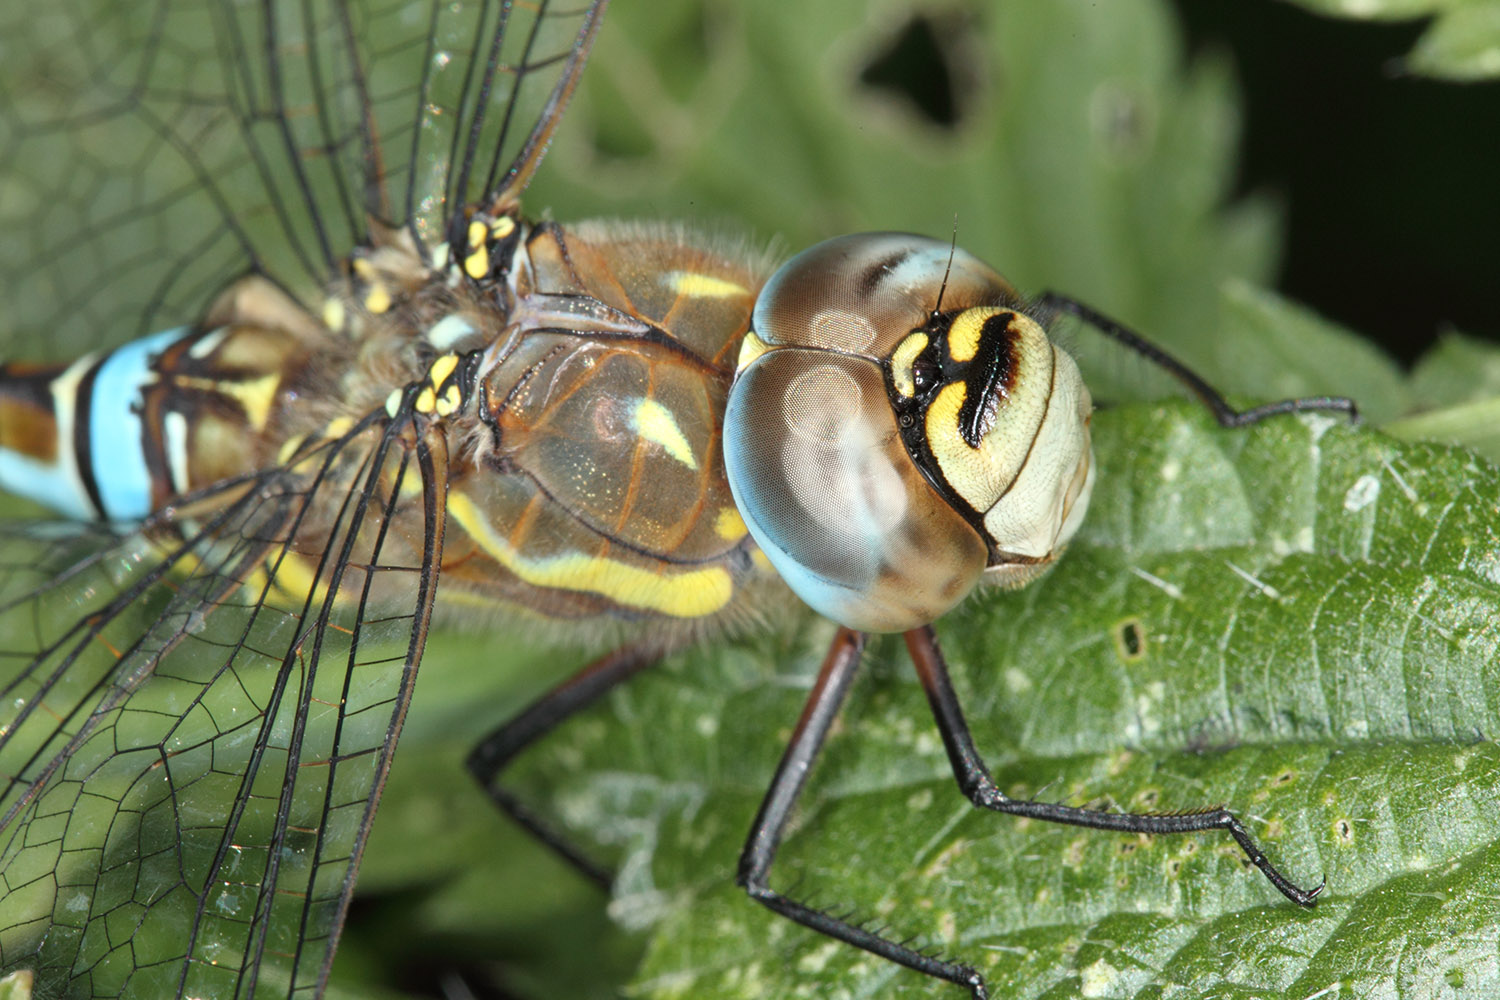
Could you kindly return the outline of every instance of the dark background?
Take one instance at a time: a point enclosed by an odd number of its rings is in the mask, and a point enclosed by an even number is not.
[[[1280,290],[1381,343],[1408,364],[1443,330],[1453,328],[1500,341],[1500,84],[1459,85],[1405,74],[1400,61],[1422,31],[1422,23],[1384,24],[1328,20],[1273,0],[1174,0],[1194,51],[1225,48],[1233,54],[1245,104],[1245,127],[1238,190],[1277,194],[1286,211],[1286,243]]]

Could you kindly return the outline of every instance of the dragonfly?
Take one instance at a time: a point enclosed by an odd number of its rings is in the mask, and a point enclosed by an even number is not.
[[[903,633],[963,793],[981,810],[1129,833],[1225,832],[1287,899],[1310,906],[1319,893],[1284,876],[1229,809],[1132,815],[1009,797],[994,785],[973,742],[931,624],[980,585],[1024,586],[1056,560],[1083,518],[1093,481],[1088,388],[1046,329],[1065,314],[1086,322],[1179,379],[1228,428],[1303,409],[1353,414],[1349,400],[1315,396],[1236,411],[1206,382],[1132,331],[1066,295],[1023,296],[991,267],[947,241],[890,232],[834,237],[772,269],[758,256],[673,224],[538,222],[521,205],[581,77],[608,3],[219,1],[96,5],[79,0],[53,17],[18,11],[4,27],[36,91],[6,95],[6,200],[24,205],[32,244],[5,266],[33,291],[5,321],[55,354],[0,370],[0,485],[55,513],[6,523],[0,599],[0,970],[34,976],[39,996],[316,996],[323,993],[434,617],[517,615],[518,628],[608,625],[626,638],[485,739],[469,766],[496,804],[601,885],[611,874],[506,788],[502,772],[538,738],[686,643],[709,639],[793,594],[839,626],[747,838],[736,878],[752,899],[808,928],[983,997],[989,988],[972,962],[933,954],[772,886],[776,850],[872,633]]]

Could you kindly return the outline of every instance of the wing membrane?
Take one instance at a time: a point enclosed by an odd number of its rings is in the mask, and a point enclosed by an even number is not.
[[[6,55],[0,79],[0,286],[8,308],[0,355],[41,354],[56,360],[193,320],[231,277],[257,270],[314,305],[349,251],[369,236],[371,223],[410,227],[424,247],[436,247],[466,204],[502,190],[518,196],[563,108],[551,95],[560,75],[575,82],[603,4],[510,3],[499,0],[248,0],[59,1],[46,9],[10,3],[0,13]]]
[[[11,538],[6,547],[30,564],[54,567],[6,594],[0,613],[0,676],[4,694],[0,741],[0,968],[35,967],[46,989],[83,997],[314,995],[321,991],[426,636],[441,543],[445,456],[441,437],[371,423],[283,468],[233,487],[234,496],[200,523],[159,519],[146,530],[75,558],[86,539]],[[9,581],[23,580],[19,561],[6,566]]]
[[[0,970],[36,968],[40,995],[87,997],[315,995],[321,992],[427,631],[442,535],[447,460],[442,437],[378,413],[341,438],[312,446],[289,464],[184,499],[130,535],[95,526],[0,521]],[[352,249],[406,226],[427,253],[460,229],[470,205],[512,207],[537,166],[578,77],[605,3],[492,0],[64,0],[0,9],[0,291],[7,303],[0,355],[55,361],[195,320],[232,279],[256,271],[297,296],[314,311]]]

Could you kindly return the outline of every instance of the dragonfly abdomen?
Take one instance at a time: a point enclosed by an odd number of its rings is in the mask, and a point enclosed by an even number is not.
[[[106,352],[96,352],[67,365],[44,366],[15,363],[0,366],[0,489],[19,494],[75,519],[136,523],[179,497],[266,466],[293,430],[286,409],[328,365],[330,339],[323,328],[271,284],[253,276],[234,285],[198,325],[159,332]],[[315,354],[326,363],[311,366]]]

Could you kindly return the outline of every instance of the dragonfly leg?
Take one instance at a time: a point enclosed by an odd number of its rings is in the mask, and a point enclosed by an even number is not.
[[[983,978],[973,968],[933,957],[883,937],[879,933],[793,899],[770,888],[767,880],[786,824],[813,763],[846,696],[863,651],[865,635],[842,627],[830,646],[813,689],[756,816],[739,861],[737,882],[751,897],[778,914],[814,930],[920,972],[964,986],[979,1000],[988,997]]]
[[[1233,837],[1247,857],[1284,896],[1302,906],[1312,906],[1325,885],[1321,882],[1310,890],[1301,889],[1284,876],[1258,848],[1238,818],[1223,806],[1189,812],[1166,814],[1141,814],[1110,812],[1011,798],[999,791],[974,746],[931,626],[909,631],[904,637],[930,704],[962,793],[977,807],[1003,813],[1093,829],[1152,835],[1224,830]]]
[[[492,733],[471,751],[465,765],[503,812],[601,888],[608,889],[614,880],[611,872],[590,857],[546,821],[515,794],[497,783],[501,772],[526,748],[575,714],[587,708],[618,685],[660,660],[661,653],[659,645],[628,645],[599,658],[545,694]]]
[[[1210,410],[1222,427],[1243,427],[1276,415],[1306,411],[1343,413],[1352,421],[1358,421],[1358,410],[1353,400],[1344,397],[1320,396],[1278,400],[1243,411],[1235,410],[1219,392],[1179,360],[1119,322],[1068,296],[1048,291],[1034,301],[1035,309],[1046,314],[1066,313],[1077,317],[1100,332],[1137,353],[1179,381]]]

